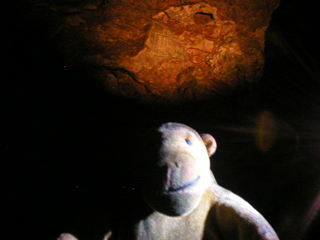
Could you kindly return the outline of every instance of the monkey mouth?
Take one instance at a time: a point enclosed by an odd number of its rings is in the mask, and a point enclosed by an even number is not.
[[[165,191],[168,193],[170,193],[182,191],[194,185],[200,180],[200,176],[198,177],[192,181],[185,185],[178,187],[169,187],[169,189]]]

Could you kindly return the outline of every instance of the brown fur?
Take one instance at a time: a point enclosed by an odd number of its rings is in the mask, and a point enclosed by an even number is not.
[[[216,143],[213,137],[208,134],[199,135],[196,131],[185,125],[176,123],[168,123],[161,126],[158,130],[159,135],[152,144],[159,147],[156,159],[143,159],[146,161],[145,171],[151,173],[144,176],[139,180],[142,186],[142,195],[146,203],[145,208],[149,209],[149,213],[142,217],[128,214],[118,227],[106,235],[104,239],[128,240],[133,239],[140,240],[144,239],[151,240],[198,240],[202,239],[209,240],[235,239],[244,240],[254,239],[268,240],[278,240],[277,235],[265,219],[248,203],[238,196],[218,185],[210,169],[210,162],[209,157],[216,151]],[[61,237],[58,240],[76,240]]]

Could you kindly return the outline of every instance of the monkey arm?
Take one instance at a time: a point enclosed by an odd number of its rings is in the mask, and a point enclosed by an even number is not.
[[[277,240],[279,239],[277,235],[273,229],[264,217],[247,202],[240,197],[225,189],[217,185],[212,186],[212,190],[217,197],[217,201],[209,212],[208,219],[212,224],[217,224],[219,233],[223,239],[234,239],[245,240],[249,239],[256,240]],[[207,222],[206,231],[210,226],[210,222]],[[211,222],[213,221],[216,223]]]

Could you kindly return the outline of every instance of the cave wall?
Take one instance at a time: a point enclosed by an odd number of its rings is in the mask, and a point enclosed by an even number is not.
[[[47,15],[51,17],[51,34],[57,42],[58,49],[65,56],[66,64],[79,64],[91,71],[91,75],[103,82],[107,90],[114,94],[144,102],[175,103],[202,100],[247,85],[261,77],[264,61],[263,57],[265,33],[271,18],[271,14],[279,4],[279,0],[273,0],[255,1],[251,0],[241,1],[183,1],[179,0],[163,1],[151,1],[141,0],[139,1],[63,1],[48,4],[44,1],[34,1],[35,12],[45,11]]]

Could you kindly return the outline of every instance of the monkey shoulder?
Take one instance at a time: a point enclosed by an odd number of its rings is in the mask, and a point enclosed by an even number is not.
[[[273,240],[278,240],[277,235],[271,226],[263,216],[246,201],[237,195],[226,189],[214,183],[210,188],[215,197],[215,201],[208,214],[208,218],[207,225],[215,225],[214,229],[220,233],[222,239],[250,239]],[[210,227],[206,227],[206,229],[213,229]]]

